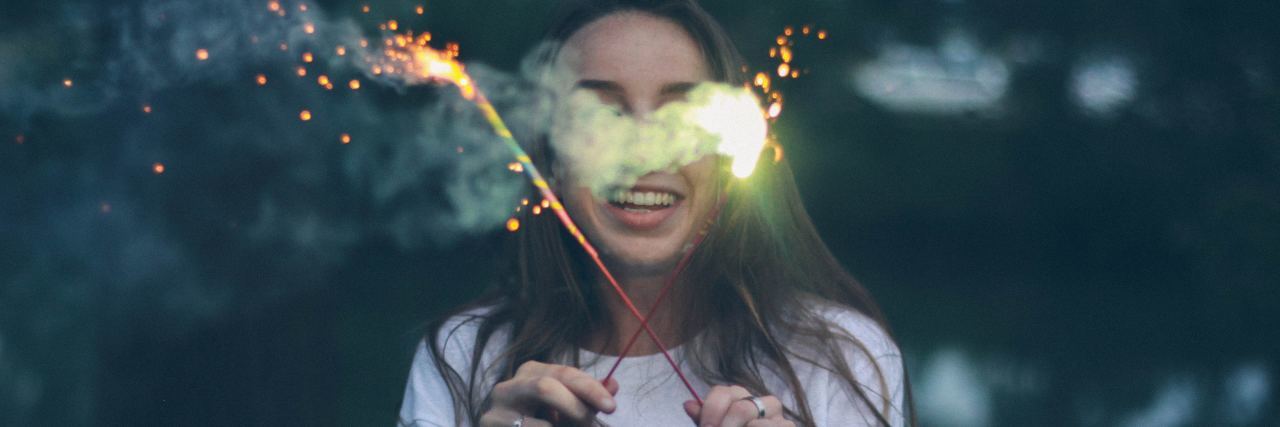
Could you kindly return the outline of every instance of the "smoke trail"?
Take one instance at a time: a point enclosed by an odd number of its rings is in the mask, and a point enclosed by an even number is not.
[[[405,250],[451,245],[461,238],[494,232],[510,214],[526,188],[521,176],[506,169],[509,156],[472,105],[450,88],[410,87],[371,73],[363,61],[381,41],[347,17],[336,17],[315,5],[289,2],[203,0],[151,0],[121,3],[67,2],[24,6],[0,18],[11,29],[0,34],[0,128],[0,179],[7,183],[0,186],[0,377],[0,424],[84,423],[94,415],[96,354],[136,332],[138,319],[164,319],[146,322],[146,336],[175,337],[214,320],[271,305],[324,281],[356,245],[389,240]],[[527,77],[472,64],[467,69],[518,130],[542,131],[551,110]],[[332,89],[319,84],[321,74],[331,81]]]

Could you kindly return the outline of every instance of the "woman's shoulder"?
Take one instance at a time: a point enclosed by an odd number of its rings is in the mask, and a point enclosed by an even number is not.
[[[889,357],[901,357],[900,351],[892,336],[881,322],[854,308],[849,306],[815,298],[808,302],[808,310],[818,318],[825,320],[832,329],[833,333],[846,335],[854,339],[866,351],[866,355],[874,359],[879,359]]]
[[[497,304],[489,304],[469,308],[450,316],[438,324],[437,328],[428,337],[435,336],[434,345],[451,365],[464,364],[470,361],[478,336],[485,321],[490,318],[493,313],[497,308]],[[495,339],[502,339],[506,330],[496,330],[489,338],[491,343]],[[425,346],[429,343],[425,337],[419,345],[419,354],[428,350]]]

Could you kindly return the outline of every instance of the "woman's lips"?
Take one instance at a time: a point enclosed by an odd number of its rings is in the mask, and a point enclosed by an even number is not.
[[[615,192],[609,201],[603,203],[605,211],[624,226],[629,229],[640,231],[656,229],[669,219],[680,207],[685,200],[680,194],[666,190],[651,188],[637,188]]]

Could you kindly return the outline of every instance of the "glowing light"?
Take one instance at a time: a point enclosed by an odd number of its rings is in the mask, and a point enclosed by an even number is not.
[[[811,31],[811,27],[808,25],[806,25],[802,27],[802,34],[805,35],[809,35]]]
[[[792,59],[792,52],[790,47],[784,46],[779,49],[780,56],[782,61],[786,63],[790,63]]]
[[[421,15],[425,14],[425,7],[421,5],[417,6],[416,6],[415,10],[416,14]]]
[[[317,83],[321,86],[330,86],[330,80],[327,75],[320,75],[317,79]]]
[[[542,211],[542,207],[537,205],[535,205],[532,209],[532,213],[535,215],[540,215]]]
[[[296,72],[299,77],[304,77],[307,75],[307,71],[305,67],[300,66],[296,68]]]
[[[142,110],[145,114],[149,114],[153,111],[151,105],[147,104],[143,104],[142,106]]]
[[[524,169],[522,164],[518,162],[512,162],[508,164],[508,169],[513,172],[521,173]]]
[[[299,114],[299,117],[301,121],[310,121],[312,118],[312,113],[308,110],[303,109]]]
[[[745,178],[753,172],[760,153],[766,141],[768,127],[756,96],[746,89],[733,93],[717,93],[706,106],[693,112],[692,121],[710,133],[719,137],[720,143],[717,147],[718,152],[731,158],[732,162],[731,168],[734,175],[740,178]]]
[[[366,13],[366,14],[370,12],[370,7],[368,4],[364,4],[361,9],[362,13]]]
[[[395,20],[389,20],[387,23],[387,28],[392,31],[397,31],[398,29],[398,22]]]
[[[509,218],[506,222],[506,229],[510,232],[516,232],[520,227],[520,221],[515,218]]]
[[[304,24],[304,32],[307,34],[314,34],[315,32],[315,25],[309,22]]]
[[[791,69],[790,65],[787,63],[783,63],[778,65],[777,72],[778,76],[784,78],[790,75]]]
[[[368,40],[366,39],[362,39],[360,42],[360,46],[363,47],[368,47]]]
[[[529,202],[527,198],[523,198],[521,201],[521,205],[523,206],[527,206],[529,203]]]
[[[310,52],[306,52],[302,54],[302,61],[306,63],[310,63],[313,62],[314,58],[313,54]]]
[[[349,144],[351,141],[351,137],[348,133],[344,133],[340,135],[340,140],[341,144]]]
[[[346,52],[346,50],[345,46],[339,45],[335,48],[335,54],[338,56],[345,56]]]
[[[769,118],[776,118],[780,115],[782,108],[781,102],[774,102],[769,105],[768,110],[768,114]]]
[[[288,49],[288,44],[283,42],[279,44],[279,49],[282,51],[287,51]]]
[[[776,43],[780,46],[786,45],[788,40],[786,36],[781,35],[776,37]]]
[[[825,30],[819,30],[817,34],[817,38],[821,40],[823,40],[827,38],[827,31]]]
[[[305,12],[308,10],[308,6],[304,3],[305,4],[299,4],[299,6],[298,8],[300,12]]]
[[[265,74],[257,74],[255,78],[256,85],[263,86],[266,84],[268,80]]]
[[[165,165],[159,162],[155,162],[152,166],[152,170],[154,174],[159,175],[164,173],[166,169]]]
[[[203,61],[209,59],[209,52],[205,48],[200,48],[195,51],[195,56],[198,60]]]
[[[349,81],[348,85],[351,90],[359,90],[361,86],[361,85],[360,81],[356,79],[353,79]]]
[[[70,78],[64,78],[62,82],[63,86],[69,88],[73,86],[73,80]]]
[[[545,199],[541,202],[540,206],[543,208],[549,208],[550,206],[550,201]]]
[[[270,1],[268,4],[268,9],[273,12],[279,11],[281,9],[280,4],[278,1]]]
[[[793,35],[793,28],[790,26],[788,26],[784,28],[784,35],[789,36]]]

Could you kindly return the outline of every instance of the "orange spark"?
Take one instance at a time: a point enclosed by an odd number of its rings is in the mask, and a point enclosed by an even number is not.
[[[346,52],[346,50],[345,46],[339,45],[335,48],[335,52],[337,56],[345,56]]]
[[[387,25],[388,29],[392,31],[397,31],[398,29],[398,23],[395,19],[387,21]]]
[[[370,11],[370,6],[366,4],[364,5],[363,5],[361,9],[362,13],[369,13]]]
[[[781,35],[776,37],[776,43],[780,46],[786,45],[787,44],[787,40],[786,36]]]
[[[521,163],[517,162],[513,162],[508,164],[508,169],[513,172],[517,172],[518,173],[523,172],[523,166]]]
[[[506,223],[506,229],[511,232],[516,232],[520,227],[520,223],[518,219],[514,218],[509,218]]]
[[[282,51],[287,51],[288,49],[288,44],[284,42],[283,42],[279,44],[279,49]]]
[[[166,169],[164,164],[163,164],[159,162],[155,162],[152,166],[152,170],[154,174],[159,175],[164,173]]]
[[[348,133],[345,133],[341,134],[340,139],[341,144],[349,144],[351,141],[351,137]]]
[[[789,36],[793,35],[793,28],[790,26],[788,26],[784,28],[784,35]]]
[[[143,104],[142,106],[142,110],[145,114],[149,114],[153,111],[151,105],[147,104]]]
[[[779,51],[782,61],[787,63],[791,62],[793,56],[790,47],[782,46]]]
[[[299,117],[301,121],[310,121],[312,118],[312,113],[308,110],[303,109],[299,114]]]
[[[258,74],[255,79],[256,83],[260,86],[264,86],[267,82],[267,77],[263,74]]]
[[[351,79],[348,85],[350,89],[355,90],[359,90],[361,86],[360,81],[356,79]]]
[[[207,49],[202,48],[195,50],[195,56],[198,60],[203,61],[207,60],[209,57],[209,53]]]
[[[308,9],[307,5],[305,3],[299,5],[299,11],[302,12],[306,12]]]
[[[806,25],[802,27],[802,34],[806,35],[810,34],[811,30],[811,27],[808,25]]]
[[[299,77],[303,77],[306,76],[307,72],[306,68],[301,66],[298,66],[296,72]]]
[[[418,15],[422,15],[425,13],[425,9],[424,6],[420,5],[418,6],[417,6],[415,10]]]
[[[312,53],[310,52],[307,52],[303,53],[302,58],[303,62],[308,63],[309,63],[313,62],[314,58]]]
[[[546,199],[544,199],[540,204],[541,207],[545,209],[550,207],[550,201]]]
[[[776,102],[771,103],[768,109],[768,116],[771,118],[777,118],[781,112],[782,106],[780,102],[774,101]]]
[[[323,75],[318,76],[317,81],[317,83],[321,86],[329,86],[330,84],[330,80],[327,75]]]
[[[537,206],[535,205],[532,209],[532,213],[535,215],[540,215],[541,211],[542,213],[542,208],[541,206]]]
[[[817,34],[818,39],[822,40],[827,38],[827,31],[825,30],[819,30]]]
[[[277,1],[270,1],[268,4],[268,9],[273,12],[279,11],[280,9],[280,3]]]
[[[308,22],[304,24],[304,32],[307,34],[314,34],[315,32],[315,27],[313,23]]]
[[[528,199],[526,198],[525,198],[521,200],[521,205],[523,206],[527,206],[529,203]]]
[[[778,76],[783,78],[787,77],[790,73],[791,69],[789,64],[783,63],[778,66],[777,72]]]
[[[70,78],[64,78],[62,82],[63,86],[69,88],[73,86],[73,80]]]
[[[360,42],[360,46],[363,47],[368,47],[368,40],[366,39],[362,39]]]

